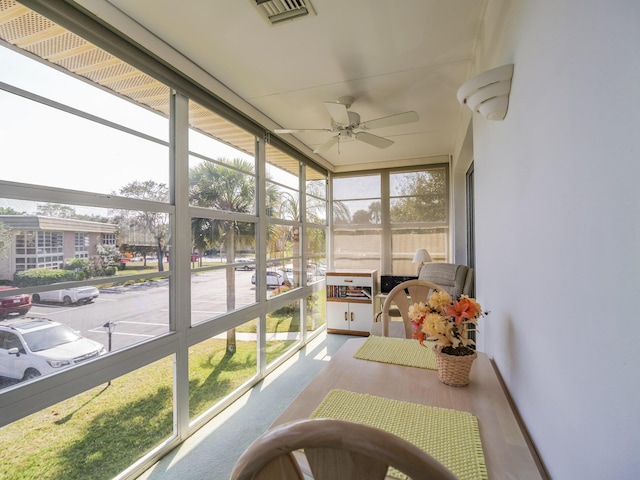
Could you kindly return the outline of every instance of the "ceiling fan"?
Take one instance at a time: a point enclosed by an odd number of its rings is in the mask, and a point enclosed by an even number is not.
[[[354,130],[368,130],[414,122],[419,120],[418,114],[414,111],[410,111],[363,122],[360,122],[360,115],[348,110],[355,99],[349,96],[344,96],[333,102],[325,102],[324,104],[331,117],[331,128],[317,129],[273,129],[277,133],[291,133],[317,131],[323,131],[337,133],[327,141],[315,149],[313,153],[321,153],[329,149],[337,143],[344,139],[355,139],[379,148],[386,148],[393,144],[393,141],[364,131],[355,132]]]

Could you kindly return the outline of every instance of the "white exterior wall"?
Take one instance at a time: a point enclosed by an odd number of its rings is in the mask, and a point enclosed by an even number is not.
[[[489,0],[478,50],[476,73],[511,62],[515,65],[508,115],[503,122],[489,122],[474,114],[473,123],[476,201],[476,292],[480,303],[492,313],[481,321],[479,348],[493,357],[552,479],[640,478],[640,455],[636,454],[640,423],[640,331],[634,305],[640,297],[640,89],[640,1],[573,0],[509,1]]]

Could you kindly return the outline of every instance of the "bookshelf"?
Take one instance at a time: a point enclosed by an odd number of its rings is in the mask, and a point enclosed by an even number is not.
[[[328,333],[333,333],[357,335],[368,335],[373,321],[375,304],[374,300],[377,293],[377,270],[351,269],[349,270],[335,270],[327,272],[326,277],[327,317],[326,321]]]

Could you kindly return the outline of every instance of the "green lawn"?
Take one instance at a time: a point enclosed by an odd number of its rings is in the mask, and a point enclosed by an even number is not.
[[[114,380],[108,385],[102,385],[11,424],[0,429],[0,480],[88,480],[110,479],[124,470],[172,434],[173,424],[173,358],[169,357]],[[257,373],[257,341],[237,341],[237,351],[232,355],[226,354],[226,339],[210,339],[189,348],[189,376],[190,418],[196,418]],[[267,316],[267,332],[295,332],[300,330],[300,314],[297,301],[290,306],[285,306]],[[293,344],[294,340],[276,339],[267,341],[266,352],[268,364],[279,357]],[[320,291],[313,309],[317,319],[324,318],[324,291]],[[238,327],[235,332],[256,332],[256,321],[250,321]],[[316,320],[316,327],[320,326],[320,320]],[[127,274],[126,269],[117,274]]]
[[[23,480],[29,479],[100,480],[114,477],[172,434],[173,423],[172,358],[168,358],[114,380],[108,385],[102,385],[0,429],[0,479]],[[236,354],[230,355],[225,353],[226,340],[212,339],[190,348],[190,415],[193,419],[256,374],[256,342],[238,341]],[[275,358],[284,352],[289,342],[270,342],[267,351],[268,357]]]

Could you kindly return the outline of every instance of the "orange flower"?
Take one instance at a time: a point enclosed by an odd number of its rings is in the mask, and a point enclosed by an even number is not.
[[[475,301],[476,300],[465,295],[462,295],[461,300],[461,301],[468,302],[469,304],[469,310],[468,310],[473,316],[475,318],[479,317],[482,313],[482,310],[480,304]]]
[[[424,343],[427,336],[424,332],[420,331],[414,331],[412,335],[413,338],[419,340],[419,344],[423,346],[425,346]]]
[[[479,313],[479,306],[476,302],[471,302],[468,297],[463,297],[459,300],[454,300],[451,305],[446,306],[445,311],[446,315],[454,318],[457,325],[461,324],[466,319],[474,319]]]

